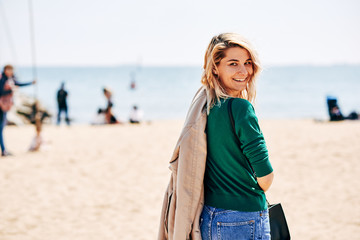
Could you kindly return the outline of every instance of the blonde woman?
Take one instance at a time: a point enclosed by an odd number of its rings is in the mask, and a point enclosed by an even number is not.
[[[270,239],[270,230],[266,199],[264,192],[270,187],[273,179],[273,170],[269,161],[268,154],[263,135],[260,129],[252,104],[255,98],[255,80],[260,71],[260,64],[256,53],[248,41],[236,34],[221,34],[212,39],[206,53],[202,82],[209,90],[211,102],[208,106],[207,131],[207,160],[204,180],[205,194],[205,204],[201,217],[201,234],[203,239]]]
[[[240,35],[233,33],[224,33],[212,38],[205,55],[204,70],[201,81],[203,85],[194,98],[186,119],[184,127],[170,163],[172,172],[172,176],[166,193],[163,206],[162,223],[160,230],[159,239],[201,239],[206,240],[223,239],[270,239],[270,229],[266,198],[264,192],[269,189],[273,179],[273,170],[269,161],[268,153],[262,133],[252,104],[256,96],[255,81],[261,70],[257,54],[249,42]]]

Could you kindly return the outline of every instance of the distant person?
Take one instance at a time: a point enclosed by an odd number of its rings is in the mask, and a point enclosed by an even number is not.
[[[131,73],[131,79],[130,88],[131,90],[135,90],[136,88],[136,86],[135,73]]]
[[[103,88],[103,92],[107,100],[107,105],[105,109],[100,109],[98,110],[98,114],[104,114],[105,118],[105,124],[112,124],[119,123],[119,122],[114,115],[112,111],[113,104],[112,99],[112,94],[111,90],[107,88]]]
[[[3,131],[6,124],[6,117],[7,113],[11,108],[13,104],[13,91],[16,85],[17,86],[28,86],[36,83],[36,79],[31,82],[26,83],[22,83],[18,82],[14,74],[14,69],[12,65],[7,65],[5,66],[4,66],[0,81],[0,142],[1,152],[2,156],[5,156],[12,155],[6,150],[3,137]]]
[[[64,81],[61,85],[61,86],[57,93],[58,112],[57,119],[57,125],[60,125],[61,117],[61,113],[64,112],[65,114],[65,120],[68,126],[69,124],[70,126],[70,120],[68,116],[68,110],[67,99],[68,95],[67,90],[66,92],[64,88],[65,84]]]
[[[337,102],[337,98],[332,96],[327,96],[328,114],[329,112],[330,121],[335,121],[350,120],[357,120],[359,119],[359,115],[358,113],[354,111],[349,114],[348,116],[344,116],[341,111],[339,106]]]
[[[133,80],[130,85],[130,89],[133,90],[137,89],[136,88],[136,84],[135,80]]]
[[[129,122],[133,124],[137,124],[141,122],[143,117],[143,112],[141,110],[140,111],[136,105],[134,105],[131,112],[130,111],[130,115]]]

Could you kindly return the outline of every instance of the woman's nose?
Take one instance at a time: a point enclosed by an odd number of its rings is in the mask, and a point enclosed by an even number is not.
[[[243,75],[243,76],[247,76],[248,74],[247,70],[244,65],[239,65],[239,67],[237,71],[237,73]]]

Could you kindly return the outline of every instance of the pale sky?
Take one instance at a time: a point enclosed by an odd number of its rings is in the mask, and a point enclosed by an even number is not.
[[[234,1],[192,0],[173,1],[169,0],[103,0],[99,1],[83,0],[32,0],[35,17],[36,59],[39,66],[98,66],[130,64],[141,64],[146,66],[161,65],[187,65],[202,66],[205,49],[212,36],[222,32],[236,32],[245,36],[255,44],[264,65],[289,65],[304,64],[319,65],[342,64],[360,64],[360,1],[354,0],[271,0],[238,0]],[[29,18],[28,0],[0,0],[0,64],[11,63],[20,66],[31,65],[31,52]],[[6,26],[11,31],[11,38],[7,32]],[[16,54],[13,53],[11,46],[14,46]],[[12,38],[12,45],[8,42]]]

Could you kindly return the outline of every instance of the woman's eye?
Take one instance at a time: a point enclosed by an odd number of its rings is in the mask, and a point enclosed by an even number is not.
[[[250,61],[246,62],[245,61],[245,65],[252,65],[252,62]]]
[[[234,63],[230,63],[230,66],[237,66],[237,63],[233,62]]]

